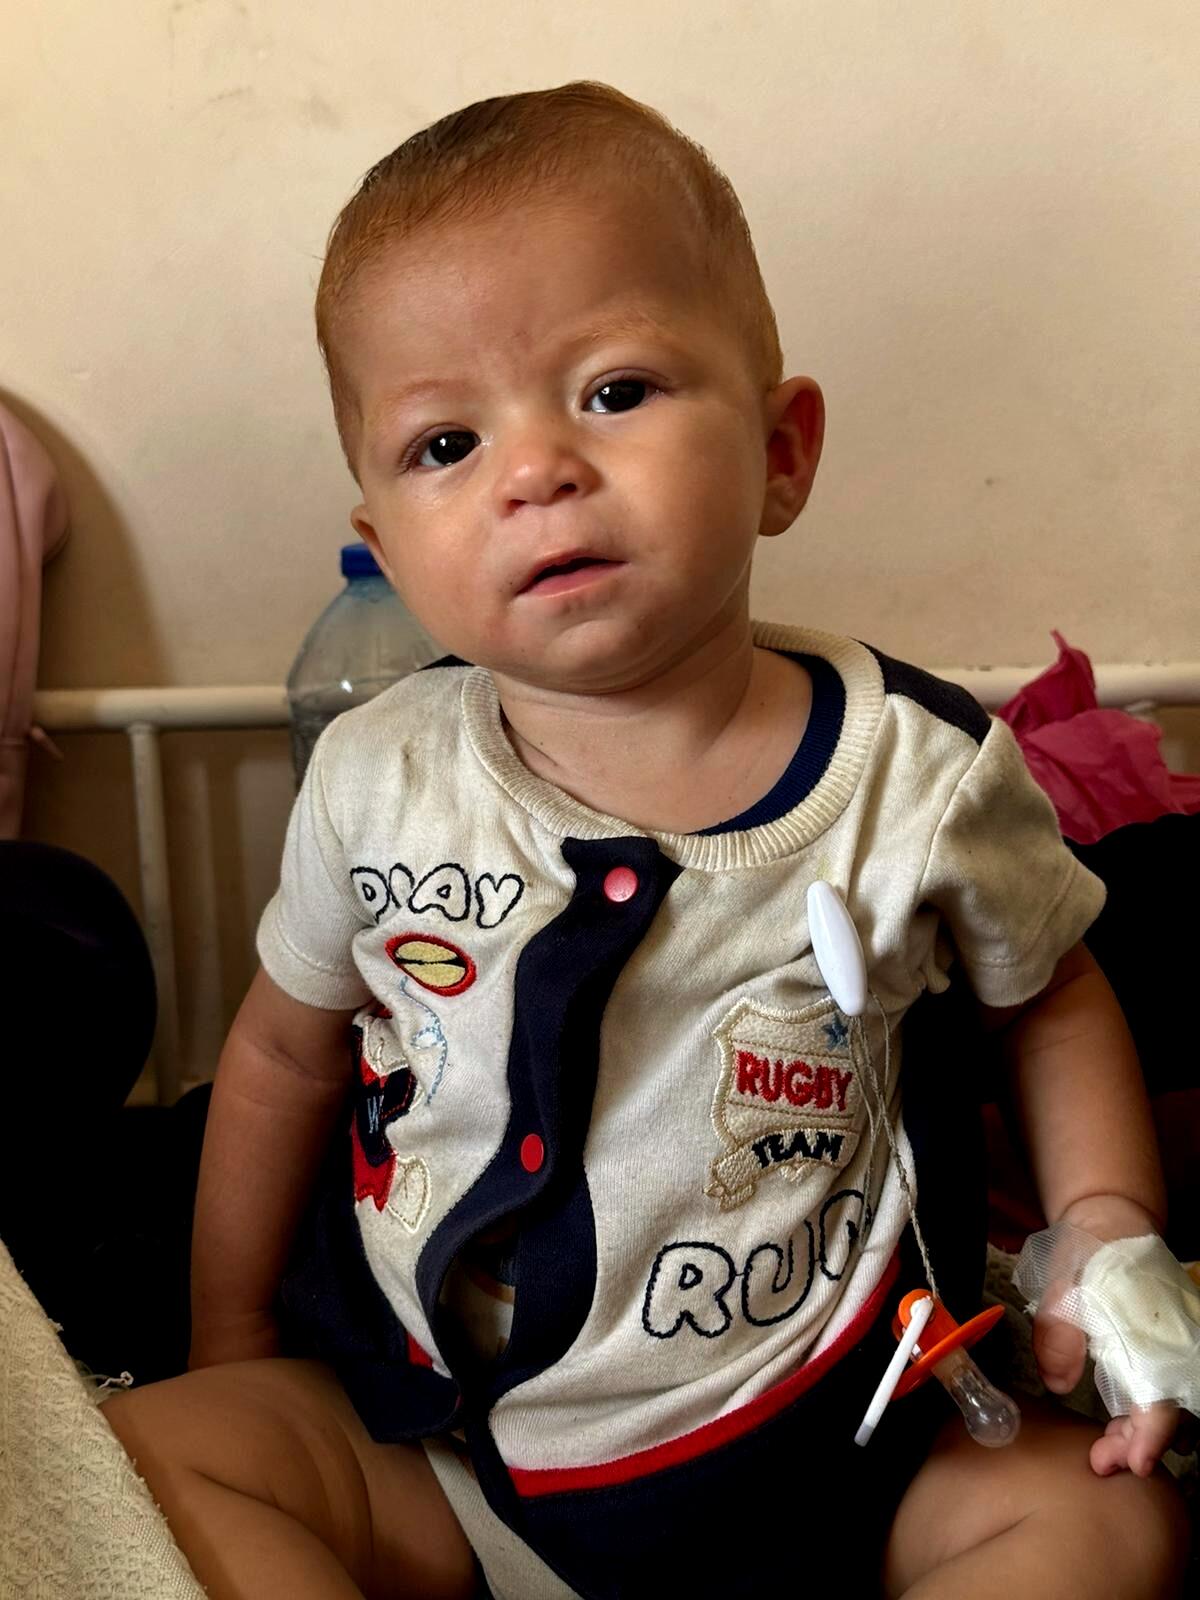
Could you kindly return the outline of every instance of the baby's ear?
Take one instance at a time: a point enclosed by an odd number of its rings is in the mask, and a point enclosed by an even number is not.
[[[768,395],[765,405],[767,474],[759,533],[765,537],[776,536],[789,528],[804,507],[812,487],[823,444],[825,411],[823,397],[817,384],[808,377],[796,377],[786,381]]]
[[[358,538],[367,545],[378,566],[390,582],[394,582],[390,569],[383,552],[382,546],[373,524],[370,520],[367,506],[363,503],[355,507],[350,514],[350,523]]]

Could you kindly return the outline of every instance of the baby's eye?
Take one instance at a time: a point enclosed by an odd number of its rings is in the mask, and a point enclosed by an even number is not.
[[[467,430],[449,430],[432,437],[426,441],[417,458],[417,464],[426,468],[447,466],[457,463],[469,455],[479,441],[477,435]]]
[[[646,397],[650,385],[644,380],[630,378],[611,381],[600,388],[586,402],[585,409],[600,414],[629,411],[640,405]]]

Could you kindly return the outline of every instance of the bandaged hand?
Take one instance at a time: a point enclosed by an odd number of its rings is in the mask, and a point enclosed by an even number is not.
[[[1102,1476],[1124,1468],[1145,1477],[1176,1435],[1180,1406],[1200,1415],[1200,1292],[1156,1233],[1102,1240],[1062,1222],[1026,1240],[1013,1279],[1037,1313],[1032,1338],[1042,1382],[1054,1393],[1066,1393],[1079,1381],[1088,1352],[1093,1356],[1097,1387],[1113,1420],[1090,1454],[1093,1469]]]

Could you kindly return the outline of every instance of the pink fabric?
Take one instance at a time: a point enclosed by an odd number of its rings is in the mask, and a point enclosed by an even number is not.
[[[53,464],[43,446],[22,422],[0,404],[0,838],[15,838],[20,827],[39,647],[42,564],[59,550],[67,532],[67,505]]]
[[[1059,651],[1058,661],[1020,691],[996,713],[1012,727],[1033,777],[1053,800],[1063,834],[1079,844],[1090,844],[1128,823],[1151,821],[1167,813],[1200,813],[1200,776],[1169,773],[1159,752],[1160,729],[1122,711],[1098,709],[1090,659],[1054,632]]]

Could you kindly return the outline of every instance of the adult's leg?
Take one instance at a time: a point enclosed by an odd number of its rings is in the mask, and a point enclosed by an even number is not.
[[[1124,1472],[1101,1478],[1090,1469],[1089,1452],[1099,1430],[1066,1412],[1022,1400],[1023,1424],[1016,1443],[998,1450],[986,1450],[970,1440],[957,1417],[949,1422],[909,1487],[895,1517],[885,1557],[884,1592],[891,1599],[1011,1600],[1013,1593],[1032,1600],[1169,1600],[1180,1593],[1189,1540],[1186,1516],[1173,1484],[1161,1469],[1146,1479]]]
[[[106,1417],[142,1475],[211,1600],[261,1600],[264,1595],[286,1595],[289,1600],[403,1600],[467,1600],[476,1591],[473,1555],[420,1446],[377,1444],[371,1439],[330,1370],[313,1362],[278,1360],[231,1364],[202,1370],[115,1396],[103,1408]]]

